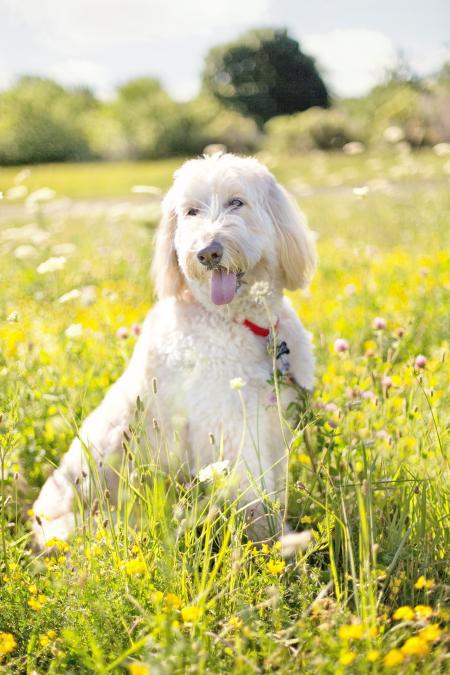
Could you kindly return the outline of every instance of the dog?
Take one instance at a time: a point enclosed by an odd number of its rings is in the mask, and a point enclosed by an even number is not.
[[[88,499],[95,479],[112,494],[117,488],[117,471],[111,469],[124,452],[139,410],[141,418],[140,438],[145,437],[145,452],[164,471],[177,474],[183,471],[192,477],[221,458],[235,477],[234,490],[249,520],[251,536],[263,540],[273,534],[273,514],[277,518],[275,530],[280,531],[286,506],[286,481],[290,432],[280,419],[280,407],[285,409],[294,396],[290,387],[275,391],[273,376],[278,367],[302,388],[311,392],[314,382],[314,361],[311,339],[282,291],[306,287],[316,266],[315,240],[295,202],[258,159],[222,153],[186,161],[174,176],[174,182],[162,201],[162,217],[156,233],[152,272],[158,300],[148,314],[127,369],[106,394],[101,404],[88,416],[57,469],[48,477],[33,507],[35,540],[42,547],[50,538],[67,539],[75,528],[74,508],[77,498]]]

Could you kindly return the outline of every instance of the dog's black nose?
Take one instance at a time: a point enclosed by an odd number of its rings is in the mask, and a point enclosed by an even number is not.
[[[197,257],[200,263],[208,267],[213,267],[217,266],[220,262],[222,258],[223,254],[223,247],[218,241],[213,241],[207,246],[201,250],[197,253]]]

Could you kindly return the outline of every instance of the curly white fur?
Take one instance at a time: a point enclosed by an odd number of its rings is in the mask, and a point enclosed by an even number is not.
[[[283,288],[295,289],[306,285],[315,267],[315,245],[303,217],[291,199],[265,167],[255,159],[226,154],[190,160],[176,172],[174,183],[163,201],[163,214],[156,238],[153,272],[159,302],[150,310],[127,370],[107,393],[101,405],[88,416],[58,468],[45,483],[33,508],[35,514],[34,535],[40,545],[52,537],[67,538],[74,528],[74,495],[88,495],[94,474],[114,491],[116,473],[110,467],[123,453],[124,434],[134,422],[139,396],[147,456],[164,470],[174,472],[182,470],[191,475],[218,459],[216,447],[209,442],[211,432],[220,443],[222,455],[235,469],[241,502],[246,505],[255,523],[252,535],[267,537],[268,525],[263,505],[265,494],[284,506],[288,442],[281,427],[271,385],[272,361],[264,340],[241,324],[245,318],[260,326],[277,325],[277,340],[288,342],[290,373],[302,387],[312,390],[314,365],[310,338],[283,293]],[[215,240],[224,247],[220,268],[243,274],[240,286],[229,304],[215,305],[211,298],[211,271],[197,259],[197,252]],[[239,392],[230,387],[230,379],[242,378],[246,386]],[[283,406],[289,403],[289,394],[283,393]],[[258,297],[261,286],[265,291],[264,302]],[[240,393],[245,402],[245,428]]]

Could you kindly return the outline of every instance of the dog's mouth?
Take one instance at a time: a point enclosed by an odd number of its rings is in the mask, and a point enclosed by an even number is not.
[[[232,300],[240,287],[242,278],[244,274],[243,272],[232,272],[222,267],[218,266],[211,270],[210,293],[211,301],[217,305],[229,304]]]

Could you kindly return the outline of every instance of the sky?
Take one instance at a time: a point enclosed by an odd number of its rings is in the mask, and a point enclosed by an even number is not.
[[[335,94],[342,96],[361,96],[381,79],[386,70],[395,66],[400,52],[419,75],[427,75],[449,59],[450,33],[450,2],[446,0],[272,0],[116,0],[0,0],[0,88],[8,87],[20,74],[47,75],[66,85],[88,85],[103,99],[112,96],[115,86],[133,77],[145,75],[158,77],[176,100],[186,100],[195,96],[199,89],[202,64],[210,47],[233,39],[252,27],[286,27],[291,35],[299,40],[302,50],[315,57],[327,83]]]

